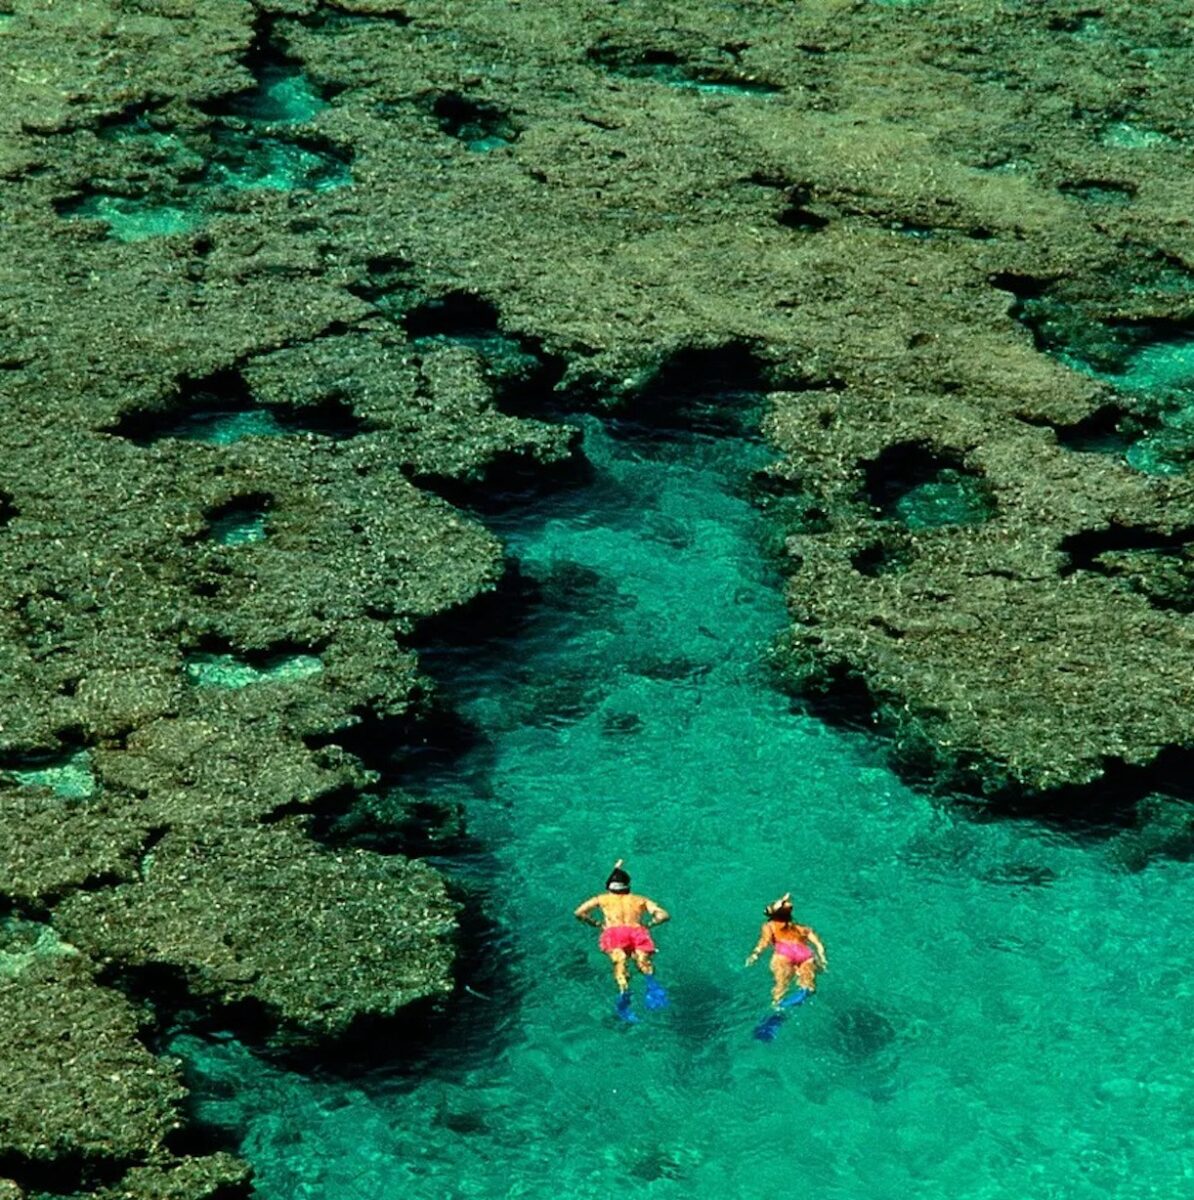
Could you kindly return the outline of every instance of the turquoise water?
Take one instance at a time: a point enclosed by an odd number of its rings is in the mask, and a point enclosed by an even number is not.
[[[912,529],[934,528],[954,524],[977,524],[989,519],[993,511],[990,500],[971,476],[948,469],[941,473],[941,477],[912,488],[896,502],[895,507],[903,521]]]
[[[216,154],[205,177],[208,186],[229,191],[264,190],[289,191],[300,189],[324,191],[349,185],[351,174],[347,163],[335,153],[278,137],[250,132],[219,131],[215,137]]]
[[[1095,325],[1088,330],[1089,344],[1083,345],[1074,336],[1074,313],[1049,300],[1029,300],[1019,307],[1020,316],[1032,327],[1043,347],[1071,367],[1113,386],[1121,395],[1125,412],[1115,430],[1103,430],[1100,438],[1082,439],[1081,448],[1121,455],[1131,467],[1145,474],[1185,475],[1194,459],[1194,333],[1178,324],[1162,327],[1130,323]],[[1184,294],[1192,287],[1188,273],[1169,273],[1149,282],[1153,292]]]
[[[0,980],[16,977],[40,959],[59,957],[71,957],[79,953],[76,949],[62,942],[54,930],[47,924],[6,916],[0,918]]]
[[[197,653],[188,657],[185,667],[186,677],[198,686],[237,689],[260,683],[284,683],[304,679],[321,672],[324,666],[318,656],[298,653],[273,655],[259,664],[229,653]]]
[[[264,509],[254,506],[248,507],[232,507],[211,518],[209,524],[209,530],[212,540],[223,546],[239,546],[264,541],[267,536],[267,517]]]
[[[257,71],[257,86],[253,91],[235,98],[227,105],[230,114],[258,122],[280,124],[298,124],[312,120],[329,105],[297,64],[285,62],[267,62]]]
[[[320,192],[351,185],[351,170],[344,156],[329,147],[299,140],[283,127],[302,125],[314,120],[329,104],[297,65],[284,62],[266,62],[259,67],[255,87],[224,104],[212,128],[210,145],[201,154],[190,148],[181,136],[158,128],[143,114],[104,128],[99,136],[140,152],[154,167],[155,180],[149,195],[126,195],[104,190],[62,202],[57,211],[67,219],[101,220],[108,225],[108,236],[117,241],[132,242],[190,232],[202,226],[229,194],[253,190],[286,191],[305,189]]]
[[[1139,440],[1126,451],[1126,458],[1130,465],[1143,472],[1155,474],[1184,474],[1194,459],[1194,337],[1159,341],[1147,344],[1130,357],[1124,372],[1115,382],[1121,389],[1138,397],[1152,398],[1159,424],[1158,428]]]
[[[99,194],[87,198],[70,209],[69,214],[72,218],[104,221],[109,226],[109,236],[118,241],[131,242],[188,232],[202,225],[202,214],[192,209],[151,200]]]
[[[1132,150],[1152,149],[1174,145],[1174,139],[1161,132],[1127,122],[1115,122],[1105,128],[1100,138],[1103,144],[1112,148]]]
[[[91,756],[86,750],[80,750],[73,753],[11,767],[0,770],[0,777],[6,776],[19,785],[45,787],[66,799],[85,799],[93,795],[96,789],[96,780],[91,764]]]
[[[265,408],[242,409],[199,409],[182,415],[172,424],[164,425],[156,436],[203,442],[216,445],[228,445],[252,437],[281,437],[290,432],[273,410]]]
[[[931,478],[909,488],[895,499],[891,506],[892,512],[911,529],[935,528],[955,524],[978,524],[990,518],[994,512],[994,504],[983,481],[978,477],[953,468],[943,467]]]
[[[1194,1017],[1189,947],[1194,924],[1194,874],[1170,832],[1175,806],[1154,801],[1143,828],[1079,839],[1025,820],[986,820],[966,803],[929,798],[898,781],[868,735],[827,728],[772,689],[763,661],[785,621],[779,581],[760,555],[761,518],[742,496],[749,473],[768,461],[764,448],[738,437],[615,436],[595,420],[585,420],[586,447],[597,473],[590,487],[513,507],[492,520],[541,597],[505,638],[426,656],[451,699],[483,735],[465,758],[402,781],[408,789],[463,802],[475,849],[440,864],[481,896],[495,928],[464,966],[470,986],[414,1069],[391,1068],[348,1079],[305,1076],[263,1063],[232,1039],[180,1037],[204,1119],[235,1133],[267,1200],[481,1197],[763,1197],[807,1189],[840,1200],[1157,1197],[1185,1194],[1194,1175],[1194,1092],[1183,1047]],[[570,910],[598,889],[613,859],[625,856],[636,885],[674,913],[659,935],[659,971],[674,1004],[630,1027],[614,1019],[608,966]],[[787,889],[827,944],[830,968],[814,1001],[792,1013],[772,1045],[751,1037],[767,1006],[767,967],[743,968],[766,901]]]

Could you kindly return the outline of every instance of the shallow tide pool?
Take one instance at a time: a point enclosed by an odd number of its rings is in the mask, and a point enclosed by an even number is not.
[[[763,519],[744,496],[747,479],[769,453],[747,436],[639,433],[584,418],[586,451],[597,469],[593,484],[509,509],[491,522],[543,594],[516,629],[484,645],[427,654],[428,667],[483,739],[465,758],[410,784],[463,802],[477,851],[439,864],[483,895],[498,932],[474,952],[502,969],[466,973],[480,995],[453,1009],[455,1024],[416,1070],[385,1069],[349,1080],[299,1075],[259,1061],[233,1040],[175,1039],[190,1064],[202,1119],[236,1132],[267,1200],[480,1197],[769,1197],[794,1191],[843,1200],[1149,1197],[1186,1195],[1194,1184],[1194,1096],[1185,1044],[1194,1021],[1189,952],[1194,925],[1194,873],[1187,862],[1122,854],[1126,834],[1076,838],[1028,821],[986,820],[971,806],[917,793],[886,768],[879,742],[807,716],[771,686],[764,660],[785,619],[781,581],[761,555]],[[668,1011],[640,1013],[636,1026],[616,1020],[608,965],[570,910],[598,890],[616,857],[624,857],[636,885],[674,914],[657,936],[659,976],[672,993]],[[831,965],[814,1000],[792,1012],[772,1044],[751,1037],[769,1002],[767,965],[743,968],[768,900],[790,888],[798,915],[825,939]]]

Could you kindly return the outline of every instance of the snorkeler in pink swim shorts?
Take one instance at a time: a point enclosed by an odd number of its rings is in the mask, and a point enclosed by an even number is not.
[[[605,893],[591,898],[576,908],[574,915],[583,922],[602,929],[598,947],[611,959],[615,981],[621,994],[629,990],[627,960],[632,957],[640,972],[649,977],[654,973],[651,957],[657,949],[651,935],[642,923],[644,917],[649,915],[653,926],[661,925],[669,919],[669,914],[649,898],[631,892],[629,876],[619,859],[607,879]],[[603,920],[598,922],[589,915],[595,909],[600,910]]]
[[[776,1007],[780,1007],[794,976],[805,993],[816,991],[816,974],[828,967],[824,946],[816,933],[811,927],[793,923],[790,893],[786,894],[766,907],[765,914],[768,918],[762,926],[758,942],[746,961],[747,966],[753,965],[765,948],[772,947],[771,971],[773,976],[772,1002]]]

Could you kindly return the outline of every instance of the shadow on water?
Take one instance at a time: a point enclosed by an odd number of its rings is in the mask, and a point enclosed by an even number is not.
[[[142,446],[150,446],[165,439],[226,445],[251,437],[280,437],[307,434],[333,441],[345,441],[368,431],[369,425],[357,418],[350,404],[336,394],[322,397],[317,403],[293,407],[258,403],[239,369],[225,369],[197,378],[180,378],[173,393],[151,408],[128,408],[102,430]]]

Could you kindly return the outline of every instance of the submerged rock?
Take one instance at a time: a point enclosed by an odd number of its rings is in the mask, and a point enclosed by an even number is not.
[[[418,623],[492,588],[504,569],[498,540],[440,497],[466,503],[579,470],[577,434],[551,422],[559,400],[657,409],[637,418],[697,421],[703,374],[751,396],[780,455],[767,505],[783,529],[794,631],[777,655],[793,686],[864,703],[910,766],[982,789],[1055,790],[1096,780],[1108,761],[1148,766],[1162,746],[1194,742],[1187,536],[1194,524],[1177,421],[1145,438],[1143,471],[1078,444],[1122,398],[1108,381],[1055,353],[1010,310],[1065,283],[1067,304],[1099,325],[1190,325],[1193,257],[1181,115],[1194,109],[1179,16],[1169,5],[1103,4],[1099,16],[1042,21],[1034,6],[735,5],[731,43],[724,10],[706,6],[358,0],[131,6],[102,0],[84,5],[17,5],[0,38],[0,168],[4,180],[6,324],[0,334],[0,763],[38,770],[84,750],[95,786],[79,796],[7,772],[0,787],[0,901],[69,930],[83,954],[0,982],[38,1046],[72,1015],[112,1034],[51,1100],[55,1135],[39,1150],[29,1122],[45,1066],[15,1046],[3,1089],[16,1125],[0,1125],[0,1172],[36,1150],[39,1171],[102,1164],[69,1190],[213,1197],[244,1186],[225,1158],[151,1160],[178,1082],[138,1044],[123,1001],[95,985],[88,964],[173,981],[182,1003],[253,1006],[315,1040],[448,986],[451,908],[431,873],[394,857],[322,849],[292,822],[359,797],[376,780],[338,741],[426,711],[426,690],[409,644]],[[236,688],[196,686],[185,665],[215,654],[256,665],[276,647],[320,661],[320,671]],[[70,1096],[108,1097],[108,1052],[162,1083],[105,1110],[126,1126],[90,1125]],[[929,474],[878,481],[910,446],[925,450]],[[609,714],[610,735],[633,734],[634,714]],[[577,712],[601,702],[572,680]],[[1120,528],[1144,542],[1094,544]],[[1101,371],[1115,338],[1088,349]]]

